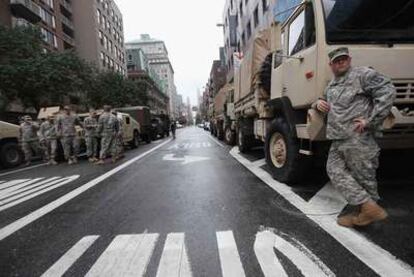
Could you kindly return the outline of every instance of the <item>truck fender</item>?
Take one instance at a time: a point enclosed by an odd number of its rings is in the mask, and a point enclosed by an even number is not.
[[[291,102],[289,98],[285,96],[282,97],[273,99],[272,99],[267,102],[267,105],[273,110],[274,114],[282,116],[286,121],[290,129],[290,132],[294,135],[292,136],[297,137],[296,126],[300,121],[297,114],[296,115],[295,111],[292,106]]]

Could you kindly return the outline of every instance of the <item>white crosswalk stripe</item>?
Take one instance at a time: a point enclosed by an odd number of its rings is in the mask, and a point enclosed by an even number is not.
[[[22,183],[25,182],[30,181],[30,179],[23,179],[19,180],[15,180],[4,182],[4,183],[0,185],[0,191],[4,189],[6,189]]]
[[[160,235],[156,233],[151,234],[145,233],[143,234],[118,235],[110,242],[108,246],[92,266],[86,275],[87,277],[104,276],[128,277],[146,275],[150,261],[157,258],[153,253]],[[304,276],[334,277],[335,275],[322,261],[301,243],[290,237],[281,236],[269,231],[262,231],[257,234],[253,249],[259,262],[260,266],[265,277],[282,276],[288,276],[281,262],[275,254],[274,249],[276,249],[292,262]],[[158,265],[156,277],[189,277],[193,275],[184,233],[169,233],[166,237],[161,256],[159,261],[152,261]],[[216,233],[218,254],[223,277],[244,277],[245,273],[234,236],[232,231],[221,231]],[[99,236],[89,236],[83,238],[70,249],[44,273],[41,277],[61,276],[80,259],[85,252],[95,243]]]
[[[20,179],[16,182],[11,181],[7,187],[0,190],[0,211],[3,211],[24,202],[34,198],[45,193],[53,190],[63,186],[79,178],[79,175],[76,175],[68,177],[54,177],[43,180],[45,178],[38,178],[31,180],[26,180],[22,183]]]

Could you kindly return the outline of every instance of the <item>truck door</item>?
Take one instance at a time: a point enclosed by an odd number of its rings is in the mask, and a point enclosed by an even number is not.
[[[317,51],[316,38],[315,17],[314,8],[311,3],[307,3],[299,8],[290,19],[285,29],[285,35],[287,35],[287,54],[289,57],[285,61],[283,68],[284,73],[283,75],[285,96],[288,96],[292,103],[293,107],[299,107],[308,105],[313,102],[315,98],[317,67]]]
[[[130,141],[132,140],[133,136],[132,124],[131,123],[130,116],[127,115],[123,115],[123,134],[124,140],[125,142]]]

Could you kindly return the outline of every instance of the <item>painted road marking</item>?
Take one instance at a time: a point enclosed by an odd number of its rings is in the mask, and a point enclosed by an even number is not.
[[[173,157],[176,155],[172,154],[168,154],[163,157],[164,162],[165,161],[183,162],[180,164],[185,165],[193,163],[198,162],[209,160],[211,159],[208,157],[189,156],[179,157]]]
[[[51,178],[43,182],[33,184],[21,191],[16,191],[0,200],[0,211],[2,211],[17,205],[21,203],[29,200],[33,198],[60,187],[72,182],[80,177],[79,175],[76,175],[68,177],[62,178],[57,177],[57,180],[49,181],[55,178]]]
[[[86,275],[87,277],[104,276],[144,276],[148,264],[158,238],[158,234],[141,234],[139,235],[120,235],[116,237],[92,267]]]
[[[76,244],[67,252],[51,267],[40,277],[56,277],[61,276],[81,257],[86,251],[100,236],[88,236],[83,238]]]
[[[192,276],[192,274],[190,266],[186,248],[184,241],[185,241],[185,237],[183,233],[172,233],[167,235],[167,236],[157,273],[156,277],[163,277],[178,276],[183,277]]]
[[[374,271],[381,276],[393,276],[397,277],[404,276],[414,276],[413,268],[397,258],[384,249],[369,240],[355,230],[341,227],[336,224],[336,215],[311,215],[307,213],[314,208],[292,191],[290,187],[273,179],[269,173],[259,167],[254,166],[252,163],[241,155],[235,146],[230,152],[231,155],[255,175],[298,209],[310,219],[317,224],[334,238],[353,254]]]
[[[161,144],[160,144],[146,152],[124,163],[104,174],[92,180],[67,194],[35,211],[24,217],[19,219],[12,223],[0,229],[0,241],[11,235],[17,231],[52,211],[78,196],[96,185],[129,166],[153,152],[167,144],[172,140],[170,139]]]
[[[30,185],[35,184],[44,179],[45,178],[36,178],[24,182],[17,185],[11,186],[7,188],[1,189],[0,190],[0,199],[6,196],[7,196],[11,195],[17,191],[25,190],[26,189],[30,187],[34,187]]]
[[[152,255],[160,235],[157,233],[145,234],[118,235],[110,242],[108,246],[91,267],[86,276],[145,276],[151,259],[158,259]],[[255,253],[265,277],[282,276],[287,276],[286,272],[274,251],[275,248],[291,261],[304,276],[334,277],[335,275],[323,262],[301,243],[285,234],[278,235],[270,229],[257,233],[253,249]],[[188,277],[193,275],[185,241],[185,233],[169,233],[166,237],[159,263],[155,260],[153,264],[158,264],[156,277]],[[221,231],[216,232],[218,255],[221,266],[223,277],[241,277],[245,275],[236,242],[232,231]],[[74,265],[100,236],[87,236],[79,241],[41,276],[63,276],[69,268]]]
[[[213,145],[209,142],[198,142],[194,143],[188,142],[190,143],[177,143],[173,145],[168,148],[169,150],[178,149],[193,149],[198,148],[196,149],[207,148],[211,148],[212,146]]]
[[[223,277],[241,277],[245,276],[245,272],[244,272],[235,240],[232,231],[227,231],[225,232],[217,232],[216,234],[219,253],[221,264],[222,273]]]
[[[9,175],[20,172],[25,171],[36,168],[41,167],[47,165],[47,163],[42,163],[42,164],[31,166],[19,169],[12,171],[10,171],[0,174],[0,177]]]
[[[8,181],[0,185],[0,191],[2,190],[7,189],[16,185],[18,185],[22,183],[30,181],[30,179],[19,179],[21,180],[16,180]]]

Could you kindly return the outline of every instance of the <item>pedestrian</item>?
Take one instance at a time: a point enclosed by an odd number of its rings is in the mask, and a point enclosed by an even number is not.
[[[32,153],[40,154],[40,150],[39,139],[37,133],[39,129],[39,125],[37,123],[33,122],[31,116],[27,115],[23,117],[23,123],[21,123],[19,131],[20,131],[20,139],[22,150],[25,156],[26,166],[30,166],[32,158]]]
[[[57,145],[57,135],[56,126],[53,119],[53,116],[49,115],[45,121],[41,124],[39,131],[39,135],[41,144],[43,147],[43,149],[48,165],[57,165],[56,159]]]
[[[173,137],[174,140],[176,137],[176,122],[177,121],[173,120],[171,126],[171,130]]]
[[[88,118],[86,117],[83,124],[85,129],[85,139],[87,150],[87,154],[89,162],[96,162],[98,161],[97,156],[98,158],[98,144],[97,129],[98,125],[97,118],[97,114],[95,110],[94,109],[90,109]]]
[[[351,206],[358,207],[357,211],[339,216],[337,221],[339,225],[347,227],[360,226],[365,226],[377,221],[384,220],[387,216],[386,211],[376,203],[380,198],[378,191],[376,177],[376,171],[378,167],[380,150],[375,140],[375,135],[379,134],[380,129],[384,120],[389,114],[395,98],[395,89],[389,78],[368,67],[351,67],[352,58],[347,47],[340,47],[329,53],[330,65],[334,77],[325,90],[324,97],[313,104],[314,108],[327,115],[327,136],[332,142],[327,163],[327,172],[333,185],[341,193]]]
[[[78,163],[77,157],[79,150],[79,140],[78,140],[75,126],[77,125],[83,127],[81,122],[79,118],[76,114],[72,112],[72,109],[68,106],[64,106],[64,113],[57,118],[56,127],[58,136],[61,140],[64,152],[65,160],[67,160],[69,165]]]
[[[99,117],[98,124],[97,132],[101,138],[101,143],[100,160],[96,164],[100,165],[105,164],[105,160],[110,151],[112,158],[112,162],[115,162],[117,153],[116,144],[116,138],[119,131],[119,122],[115,115],[111,114],[111,106],[105,105],[103,109],[104,113]]]

